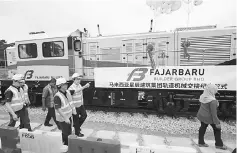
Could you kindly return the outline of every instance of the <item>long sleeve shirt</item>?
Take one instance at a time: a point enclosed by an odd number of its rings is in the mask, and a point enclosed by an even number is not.
[[[205,123],[206,124],[220,124],[220,120],[218,118],[217,113],[217,109],[219,102],[216,100],[214,100],[208,103],[201,103],[201,105],[197,114],[197,117],[200,121]]]
[[[44,102],[43,106],[44,105],[47,107],[52,108],[54,105],[54,100],[53,98],[57,91],[56,87],[54,88],[49,85],[48,85],[43,89],[42,98],[42,103]]]

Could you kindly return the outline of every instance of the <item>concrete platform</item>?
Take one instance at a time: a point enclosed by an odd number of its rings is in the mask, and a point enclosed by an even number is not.
[[[130,146],[130,153],[197,153],[199,152],[195,149],[190,147],[172,146],[162,145],[156,145],[154,144],[148,147],[140,146]]]
[[[51,131],[56,128],[58,127],[56,125],[50,126],[52,127],[44,126],[43,124],[38,128],[36,129],[38,130]]]
[[[174,137],[166,137],[166,138],[169,144],[170,141],[170,144],[168,145],[175,146],[190,147],[192,148],[193,146],[192,142],[190,138],[186,138]]]
[[[110,131],[100,130],[102,131],[97,131],[96,136],[96,137],[106,139],[113,139],[114,138],[116,133],[114,131]]]
[[[92,132],[94,137],[105,139],[116,139],[120,141],[122,147],[121,148],[121,153],[160,153],[160,152],[165,153],[232,153],[232,151],[236,148],[236,144],[233,142],[225,141],[224,143],[227,147],[228,145],[228,150],[224,150],[218,149],[215,148],[215,141],[213,140],[208,140],[204,141],[210,146],[208,147],[197,147],[198,139],[194,139],[181,137],[164,137],[149,135],[141,135],[141,137],[140,138],[138,133],[120,132],[119,130],[118,132],[112,131],[103,130],[97,131],[93,134],[94,130],[92,129],[84,128],[83,127],[81,132],[84,134],[84,137],[80,137],[80,139],[84,139],[92,135]],[[51,127],[46,127],[42,125],[39,124],[41,123],[31,123],[32,130],[33,129],[48,131],[51,131],[51,133],[54,128],[54,132],[61,132],[55,125]],[[5,124],[9,121],[5,120],[0,120],[0,126],[1,124]],[[140,147],[138,139],[142,142]],[[19,120],[16,125],[17,126],[19,126]],[[1,140],[0,143],[1,145]]]
[[[146,146],[152,146],[152,144],[160,145],[164,145],[164,139],[165,141],[164,137],[155,136],[151,135],[142,135],[143,141],[143,145]]]
[[[211,140],[205,140],[205,143],[209,145],[209,147],[198,147],[201,151],[203,153],[233,153],[231,152],[235,149],[233,148],[228,148],[228,150],[224,150],[218,149],[215,148],[215,141]],[[198,139],[193,139],[196,144],[198,144]],[[227,144],[225,143],[224,143],[225,145]]]
[[[121,143],[121,145],[127,146],[134,145],[138,146],[139,144],[137,141],[138,135],[134,133],[122,132],[118,132],[118,136]]]
[[[94,130],[92,129],[86,129],[82,128],[81,131],[82,134],[83,132],[84,136],[85,137],[79,137],[83,139],[84,139],[88,137],[92,134]]]
[[[33,130],[38,127],[42,125],[41,123],[30,123],[31,127],[32,131]]]

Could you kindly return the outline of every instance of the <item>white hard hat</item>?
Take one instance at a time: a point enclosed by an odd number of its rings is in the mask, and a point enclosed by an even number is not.
[[[15,74],[12,78],[12,80],[17,80],[15,81],[22,80],[24,79],[24,75],[20,74]]]
[[[65,78],[58,78],[56,81],[56,85],[59,86],[68,82],[66,80]]]
[[[82,75],[77,74],[79,73],[75,73],[72,75],[72,79],[80,77],[81,79],[82,77]]]

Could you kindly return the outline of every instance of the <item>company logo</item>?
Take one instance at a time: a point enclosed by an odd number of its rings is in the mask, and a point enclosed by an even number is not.
[[[31,79],[33,76],[34,70],[27,70],[24,76],[25,79]]]
[[[147,68],[137,68],[135,69],[130,73],[128,78],[127,81],[140,81],[144,79],[145,78],[145,74],[149,71],[148,70]]]

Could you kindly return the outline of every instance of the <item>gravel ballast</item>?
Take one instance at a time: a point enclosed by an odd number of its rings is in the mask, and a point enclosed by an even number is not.
[[[142,131],[147,131],[163,133],[166,135],[180,135],[178,136],[186,135],[184,136],[193,135],[197,135],[200,125],[200,123],[197,118],[192,119],[188,119],[184,117],[174,118],[168,117],[166,116],[158,117],[155,115],[150,115],[144,116],[143,114],[139,113],[134,113],[131,115],[130,113],[120,112],[122,113],[113,112],[93,111],[87,110],[87,114],[88,116],[84,124],[92,125],[91,124],[91,123],[109,125],[123,127],[140,129]],[[45,119],[47,111],[43,112],[41,108],[30,108],[29,110],[31,122],[39,122],[43,123]],[[236,129],[235,122],[232,122],[232,125],[227,122],[225,122],[221,121],[222,135],[227,135],[231,135],[232,139],[235,137]],[[208,126],[207,131],[207,133],[213,133],[212,130],[211,126]],[[3,112],[5,113],[7,118],[9,118],[7,113]]]
[[[119,113],[113,112],[93,111],[87,110],[88,117],[87,118],[85,122],[90,122],[107,123],[119,125],[123,126],[127,126],[133,128],[147,129],[147,130],[164,132],[167,134],[191,134],[198,133],[198,130],[200,126],[200,123],[197,118],[195,118],[191,120],[184,117],[180,117],[175,119],[170,117],[165,116],[161,117],[157,117],[156,115],[148,115],[148,117],[146,117],[142,114],[138,113],[133,113],[133,116],[129,113],[123,113],[125,112]],[[221,124],[222,132],[227,133],[236,133],[236,128],[235,124],[231,125],[226,122],[221,121]],[[30,116],[39,117],[38,115],[46,117],[46,112],[43,112],[42,109],[38,108],[33,108],[31,109],[30,110]],[[207,132],[212,132],[212,127],[208,125]]]

